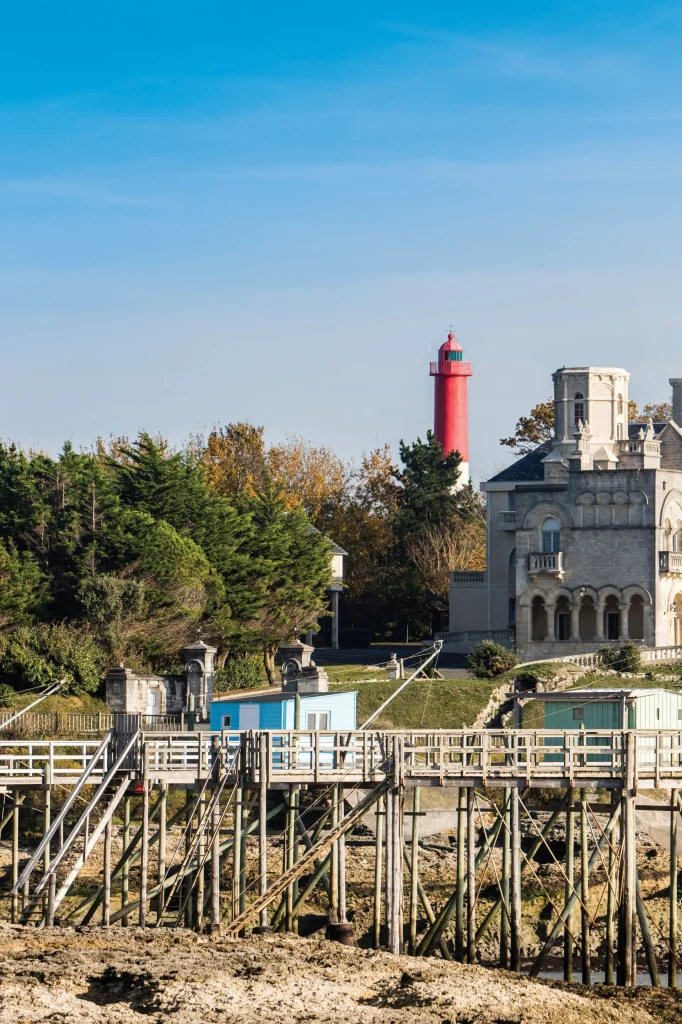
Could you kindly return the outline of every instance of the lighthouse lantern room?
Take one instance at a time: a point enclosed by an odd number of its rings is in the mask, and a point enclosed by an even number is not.
[[[471,362],[463,362],[463,351],[451,331],[447,340],[441,347],[438,354],[438,362],[430,362],[430,376],[435,377],[434,400],[434,431],[436,438],[441,444],[446,455],[455,451],[459,452],[462,460],[458,487],[469,483],[468,424],[468,379],[472,374]]]

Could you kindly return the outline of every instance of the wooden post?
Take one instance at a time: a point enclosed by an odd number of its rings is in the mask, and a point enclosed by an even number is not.
[[[585,788],[581,788],[580,793],[581,830],[580,847],[581,897],[581,952],[582,984],[591,985],[590,940],[590,924],[588,907],[589,895],[589,884],[588,865],[589,861],[588,838],[587,793]]]
[[[241,814],[242,826],[241,833],[240,880],[239,907],[241,913],[245,910],[246,904],[247,880],[247,846],[249,810],[248,803],[248,798],[246,789],[242,787],[242,805]]]
[[[147,890],[149,847],[149,781],[145,778],[143,784],[142,825],[140,867],[140,892],[139,927],[146,927],[147,915]]]
[[[505,787],[504,792],[503,808],[504,824],[502,830],[503,841],[502,852],[502,904],[500,928],[500,966],[503,970],[509,967],[509,924],[510,902],[510,855],[511,849],[510,790]]]
[[[197,932],[203,932],[203,911],[205,900],[205,874],[206,842],[206,829],[205,824],[201,829],[196,855],[197,859],[197,871],[193,897],[195,903],[194,920],[194,927]],[[205,796],[198,801],[197,822],[199,828],[206,810],[206,800]]]
[[[460,786],[458,794],[457,839],[456,868],[456,900],[455,923],[455,957],[457,961],[464,962],[464,899],[465,877],[465,833],[466,811],[466,794],[464,788]]]
[[[418,872],[418,829],[420,805],[420,787],[415,787],[412,791],[413,795],[411,841],[410,901],[410,937],[409,948],[412,955],[416,955],[417,942],[418,904],[418,883],[419,879]]]
[[[626,734],[625,778],[622,799],[623,846],[621,900],[622,936],[619,970],[622,976],[620,983],[627,987],[633,987],[636,983],[635,943],[636,889],[635,809],[634,773],[635,769],[635,734],[629,730]]]
[[[338,842],[333,842],[331,850],[331,875],[330,882],[331,886],[330,899],[330,923],[335,924],[339,923],[339,851]],[[332,805],[331,824],[333,829],[338,823],[338,815],[339,811],[338,802],[338,785],[334,785],[332,789]]]
[[[159,886],[165,877],[166,870],[167,850],[167,806],[168,786],[168,782],[162,782],[160,795],[159,806],[158,847],[158,869],[157,876]],[[163,892],[159,892],[159,906],[163,900]]]
[[[51,767],[49,762],[46,762],[43,772],[43,782],[44,786],[43,799],[43,834],[46,835],[50,829],[51,819]],[[46,872],[49,868],[51,856],[50,843],[46,845],[43,857],[43,871]],[[43,902],[44,911],[47,911],[47,901],[44,897]]]
[[[606,922],[605,976],[604,983],[608,985],[614,985],[614,913],[617,889],[616,868],[616,859],[613,839],[609,841],[608,860],[608,876]],[[612,807],[617,796],[617,792],[612,790]]]
[[[126,792],[123,801],[123,830],[122,834],[123,850],[127,849],[130,842],[131,804],[131,797],[129,792]],[[130,859],[126,858],[121,869],[121,892],[122,908],[128,904],[129,891]],[[129,922],[127,914],[121,920],[122,927],[127,927]],[[159,894],[159,900],[162,900],[163,894]]]
[[[376,803],[376,831],[375,854],[374,887],[373,945],[375,949],[380,949],[381,929],[381,902],[383,855],[383,824],[385,812],[385,801],[383,797]]]
[[[186,792],[185,815],[185,855],[188,855],[193,841],[194,821],[194,800],[192,791],[189,788]],[[194,926],[193,902],[193,898],[186,899],[186,895],[185,888],[191,884],[188,879],[181,883],[178,894],[180,905],[185,905],[184,918],[185,927],[190,929]],[[199,733],[199,743],[201,740],[201,734]]]
[[[267,735],[262,731],[259,736],[259,854],[259,895],[264,895],[267,889],[267,745]],[[260,927],[268,927],[268,909],[262,909],[260,916]]]
[[[339,879],[338,883],[339,897],[339,923],[347,922],[346,892],[346,837],[344,832],[339,839],[339,854],[338,863]],[[344,790],[343,786],[339,786],[339,822],[342,822],[345,816],[344,799]]]
[[[476,944],[476,917],[475,908],[476,886],[475,846],[476,838],[475,807],[475,790],[473,786],[467,789],[467,961],[470,965],[475,963]]]
[[[285,849],[284,869],[289,870],[294,866],[295,826],[297,787],[293,784],[289,784],[288,801],[286,820]],[[293,908],[294,900],[293,882],[286,887],[286,909],[285,928],[287,932],[292,932],[294,928]]]
[[[392,916],[394,904],[392,892],[393,880],[393,827],[394,823],[393,810],[394,795],[392,788],[388,788],[385,797],[385,834],[386,857],[385,880],[386,917],[387,935],[387,944],[389,949],[393,929]]]
[[[400,786],[396,786],[390,802],[392,811],[391,836],[391,856],[390,860],[391,876],[391,909],[389,923],[388,947],[390,952],[399,955],[402,951],[403,908],[403,856],[402,823],[403,797]]]
[[[568,792],[565,833],[566,837],[565,863],[564,904],[568,903],[573,892],[575,876],[575,790],[571,785]],[[564,981],[573,982],[573,966],[574,944],[572,933],[573,915],[569,915],[564,925],[563,950]]]
[[[404,854],[405,850],[404,839],[404,787],[401,783],[398,789],[394,803],[396,815],[394,859],[393,863],[394,869],[394,897],[396,901],[396,919],[397,927],[396,948],[398,953],[403,953],[404,929]],[[397,746],[400,742],[396,737]]]
[[[677,965],[676,957],[677,953],[677,905],[678,891],[677,846],[678,790],[671,790],[670,801],[670,847],[669,880],[670,891],[669,898],[669,946],[668,987],[677,987],[676,971]]]
[[[19,805],[17,788],[12,790],[13,805],[12,814],[12,885],[15,886],[18,880],[19,852]],[[14,892],[12,896],[11,909],[11,923],[18,923],[18,893]]]
[[[241,839],[242,823],[242,812],[243,788],[239,785],[235,792],[235,803],[233,807],[233,849],[232,864],[233,868],[232,875],[232,915],[233,919],[240,915],[241,863],[242,843]]]
[[[211,849],[211,915],[210,930],[212,935],[219,934],[220,930],[220,825],[221,817],[219,798],[215,804],[212,814]]]
[[[519,972],[521,964],[521,844],[518,789],[514,787],[511,791],[511,877],[510,883],[511,921],[510,944],[511,948],[510,965],[512,971]]]
[[[48,883],[48,890],[46,916],[46,926],[50,927],[54,926],[55,908],[56,882],[56,875],[54,871],[50,875]]]
[[[110,816],[105,825],[104,838],[103,865],[103,890],[102,913],[102,926],[109,927],[110,923],[111,901],[111,858],[112,836],[112,820]]]

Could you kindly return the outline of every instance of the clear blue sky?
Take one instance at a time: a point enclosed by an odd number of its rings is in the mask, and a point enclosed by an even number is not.
[[[588,2],[452,2],[182,3],[37,3],[7,6],[0,42],[0,330],[4,355],[0,435],[55,451],[65,437],[86,445],[97,435],[160,431],[174,441],[238,417],[264,424],[271,441],[296,431],[354,457],[378,442],[412,439],[431,424],[432,392],[427,363],[452,322],[476,373],[471,383],[471,463],[478,477],[505,463],[497,440],[531,404],[549,394],[551,371],[563,364],[623,365],[632,372],[631,395],[641,401],[666,399],[668,377],[682,375],[681,331],[682,143],[682,7],[677,3]]]

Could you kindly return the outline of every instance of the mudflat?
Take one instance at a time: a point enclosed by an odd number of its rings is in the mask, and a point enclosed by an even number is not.
[[[519,1024],[645,1024],[682,1020],[682,999],[676,991],[638,989],[630,993],[535,982],[501,971],[345,947],[322,939],[270,936],[241,940],[205,937],[186,930],[160,931],[129,928],[45,929],[0,926],[0,1024],[151,1024],[193,1024],[259,1022],[324,1022],[330,1024]]]

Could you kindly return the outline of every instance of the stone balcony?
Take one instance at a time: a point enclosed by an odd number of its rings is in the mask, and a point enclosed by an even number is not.
[[[506,511],[502,511],[498,513],[498,529],[505,530],[516,530],[516,512],[512,510],[508,510]]]
[[[560,551],[551,553],[545,552],[533,552],[529,554],[529,572],[532,577],[536,577],[546,575],[558,578],[562,578],[565,570],[564,559],[564,552]]]
[[[674,574],[672,575],[682,574],[682,552],[663,551],[659,551],[659,573],[664,574]]]

